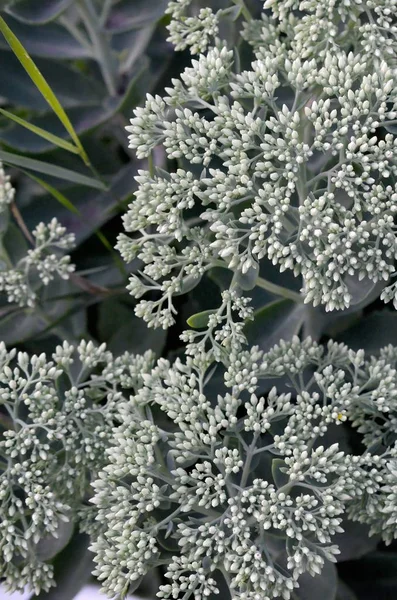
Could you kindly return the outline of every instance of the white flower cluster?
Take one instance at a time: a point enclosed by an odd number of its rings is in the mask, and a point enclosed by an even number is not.
[[[141,159],[148,156],[157,145],[162,144],[169,159],[177,162],[178,168],[169,174],[159,169],[138,173],[139,188],[124,220],[125,230],[134,237],[120,236],[118,247],[126,261],[138,256],[144,262],[142,272],[132,277],[129,291],[138,299],[148,292],[158,300],[142,300],[136,311],[151,325],[167,327],[175,321],[172,297],[190,291],[212,267],[225,267],[233,272],[232,289],[237,293],[255,286],[260,272],[266,273],[266,261],[270,261],[282,271],[289,269],[302,280],[302,293],[306,302],[325,305],[326,310],[342,310],[358,302],[376,285],[385,288],[382,297],[397,304],[397,284],[385,285],[396,272],[397,244],[395,217],[397,210],[396,158],[397,90],[396,72],[387,61],[330,47],[323,59],[295,57],[287,42],[277,49],[271,42],[278,37],[269,28],[270,41],[246,32],[254,45],[255,57],[249,69],[240,72],[232,51],[218,45],[198,57],[167,90],[166,98],[148,96],[145,107],[137,109],[129,127],[130,145]],[[284,36],[292,43],[298,35],[298,25],[292,18]]]
[[[302,573],[319,574],[326,559],[334,561],[339,551],[332,538],[342,531],[342,519],[348,517],[370,524],[387,542],[396,536],[397,453],[395,442],[397,431],[397,393],[396,348],[385,348],[378,359],[330,342],[326,350],[308,339],[301,343],[296,337],[264,354],[257,348],[229,356],[222,383],[212,381],[213,363],[205,357],[188,357],[185,362],[160,360],[150,374],[145,374],[143,387],[120,407],[122,423],[114,429],[113,441],[107,452],[108,462],[93,485],[96,492],[92,500],[97,510],[97,538],[92,545],[97,565],[95,572],[110,598],[124,593],[152,568],[165,563],[169,582],[159,587],[158,598],[190,597],[199,600],[219,591],[217,581],[222,573],[234,599],[245,600],[290,599]],[[347,433],[354,427],[361,434],[362,450],[352,449]],[[345,440],[343,451],[335,439],[341,427]],[[292,390],[286,393],[268,384],[279,376],[280,387]]]
[[[322,61],[330,51],[353,48],[372,62],[379,59],[387,61],[391,66],[397,66],[397,25],[394,18],[397,10],[396,0],[266,0],[262,5],[264,10],[261,20],[253,20],[244,0],[231,0],[221,3],[215,12],[210,6],[204,7],[205,2],[194,0],[173,0],[169,3],[167,11],[171,16],[169,41],[173,43],[178,51],[189,47],[192,54],[202,53],[212,44],[222,30],[222,22],[227,18],[235,20],[241,15],[245,20],[245,31],[249,33],[248,38],[253,39],[262,46],[271,46],[276,57],[279,51],[289,51],[294,58],[313,58]]]
[[[27,586],[36,593],[53,585],[53,567],[45,561],[52,556],[48,546],[53,539],[57,552],[61,549],[55,540],[62,532],[67,522],[75,523],[77,512],[89,495],[89,481],[104,463],[104,451],[118,416],[118,405],[123,398],[124,390],[138,389],[144,372],[149,371],[154,359],[150,352],[141,357],[127,354],[115,359],[104,345],[95,348],[92,342],[83,341],[75,348],[66,342],[56,348],[51,361],[44,354],[29,356],[25,352],[8,351],[1,342],[0,349],[0,575],[8,591],[22,590]]]
[[[204,52],[212,39],[217,36],[219,29],[219,21],[222,11],[214,13],[212,8],[208,7],[193,9],[193,14],[189,14],[192,8],[193,0],[172,0],[168,5],[166,12],[171,15],[171,21],[168,27],[170,35],[168,41],[174,44],[176,50],[183,50],[189,46],[192,54]]]
[[[71,264],[69,255],[62,254],[64,251],[73,248],[75,240],[74,234],[66,233],[66,229],[54,217],[49,224],[39,223],[32,233],[35,241],[34,248],[28,250],[26,254],[13,265],[0,270],[0,291],[6,295],[8,302],[22,306],[33,307],[37,301],[37,291],[40,286],[46,286],[56,277],[67,280],[75,269],[75,265]]]
[[[396,66],[397,62],[397,25],[395,19],[397,8],[396,0],[350,0],[346,1],[334,0],[265,0],[264,9],[270,9],[273,17],[277,19],[280,33],[291,26],[296,27],[296,36],[294,40],[293,49],[296,55],[303,58],[312,57],[323,59],[329,51],[337,47],[344,48],[353,46],[370,60],[379,59],[388,61],[391,65]]]
[[[0,161],[0,213],[5,211],[8,207],[13,201],[15,196],[15,190],[12,185],[10,181],[10,177],[5,173],[2,163]]]

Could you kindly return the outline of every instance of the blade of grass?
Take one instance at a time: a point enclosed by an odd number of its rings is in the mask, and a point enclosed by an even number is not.
[[[24,171],[23,172],[42,187],[68,210],[79,216],[84,220],[82,213],[67,197],[58,190],[46,182],[28,172]],[[103,233],[98,229],[94,231],[94,232],[105,248],[109,251],[116,266],[124,277],[127,275],[123,262],[115,251],[112,245]],[[0,159],[1,157],[1,151],[0,153]]]
[[[76,172],[41,161],[0,150],[0,160],[7,164],[25,169],[36,171],[42,173],[79,184],[105,191],[107,188],[103,182]]]
[[[74,214],[80,215],[81,213],[67,197],[58,190],[43,180],[25,171],[23,171],[26,175],[37,183],[42,187],[50,194],[62,205],[71,212],[76,213]]]
[[[31,123],[4,109],[0,109],[1,114],[25,128],[29,130],[33,133],[43,138],[57,146],[75,154],[80,154],[80,150],[73,144]]]
[[[8,26],[4,19],[0,16],[0,30],[13,52],[37,88],[59,119],[79,150],[80,155],[87,166],[91,165],[89,159],[65,111],[54,93],[42,74],[39,70],[36,65],[19,40]]]

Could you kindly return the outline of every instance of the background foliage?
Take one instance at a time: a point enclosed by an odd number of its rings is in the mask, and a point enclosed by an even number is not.
[[[138,162],[129,149],[125,129],[134,107],[143,103],[146,93],[161,94],[169,81],[189,63],[189,53],[175,53],[167,41],[165,0],[18,0],[0,2],[1,16],[31,57],[70,119],[72,130],[67,129],[54,108],[45,99],[4,36],[0,36],[0,159],[7,166],[16,190],[16,203],[12,206],[10,219],[0,220],[0,260],[5,253],[14,260],[30,247],[29,232],[41,221],[48,222],[55,216],[76,238],[76,246],[71,256],[78,269],[70,280],[50,284],[40,298],[39,307],[27,308],[8,303],[3,296],[0,301],[0,338],[8,345],[32,352],[51,351],[63,338],[73,342],[83,338],[106,343],[115,355],[125,351],[140,353],[151,347],[159,356],[175,356],[180,350],[179,336],[189,316],[213,308],[211,298],[225,287],[223,270],[215,270],[201,286],[179,300],[177,324],[169,331],[149,329],[134,313],[134,302],[126,290],[128,275],[139,269],[138,260],[126,266],[113,249],[117,235],[122,230],[121,215],[133,198]],[[254,321],[247,328],[248,340],[266,351],[281,338],[288,339],[300,332],[323,342],[330,338],[373,353],[386,344],[395,343],[397,331],[397,316],[394,309],[379,302],[379,289],[357,289],[356,304],[346,311],[328,314],[323,310],[283,299],[257,287],[251,293],[256,311]],[[368,540],[366,527],[355,525],[341,541],[342,553],[337,568],[329,564],[320,579],[304,581],[298,597],[304,600],[391,600],[397,597],[397,543],[386,548],[375,539]],[[45,550],[54,560],[59,587],[39,598],[64,600],[70,599],[89,576],[91,559],[85,536],[66,531],[60,542]],[[271,268],[265,277],[275,283],[299,292],[299,282],[290,275]],[[153,597],[157,583],[143,581],[142,592]],[[88,157],[76,146],[71,133],[74,129]],[[154,158],[158,166],[165,166],[165,157],[159,151]],[[234,31],[232,23],[223,35],[233,38]],[[252,0],[253,11],[261,4]],[[222,6],[222,0],[214,0],[214,5]]]

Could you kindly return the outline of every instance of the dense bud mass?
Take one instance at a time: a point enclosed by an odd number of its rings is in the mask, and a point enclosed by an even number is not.
[[[243,34],[254,54],[249,68],[242,69],[236,52],[217,39],[167,89],[165,98],[148,96],[145,107],[137,109],[129,127],[130,145],[141,159],[149,156],[156,146],[162,145],[168,159],[178,165],[170,174],[159,169],[139,172],[137,194],[124,218],[125,230],[134,236],[120,235],[118,246],[126,261],[138,256],[143,263],[142,273],[132,276],[129,291],[138,299],[150,291],[157,299],[141,300],[136,310],[151,326],[167,327],[175,321],[174,297],[189,290],[214,267],[223,267],[233,273],[232,290],[248,289],[240,281],[248,277],[252,288],[270,261],[282,271],[291,270],[302,282],[301,291],[305,302],[341,310],[359,302],[376,284],[385,301],[393,300],[397,306],[394,278],[397,247],[395,220],[397,208],[396,159],[397,155],[396,32],[391,15],[392,2],[370,3],[266,2],[273,14],[247,24]],[[171,39],[181,46],[178,35],[188,42],[193,20],[200,21],[200,17],[182,17],[190,2],[172,2],[170,8],[174,16]],[[213,29],[201,25],[209,40]],[[295,8],[305,12],[303,18],[295,16]]]
[[[290,598],[303,573],[319,574],[326,560],[334,561],[339,551],[332,538],[343,530],[342,519],[346,517],[369,525],[389,543],[397,534],[396,522],[397,450],[395,443],[397,381],[395,348],[385,348],[377,360],[330,341],[326,350],[308,339],[301,343],[296,337],[291,343],[282,343],[265,354],[256,348],[230,357],[220,380],[210,361],[193,358],[171,364],[162,358],[148,375],[138,393],[120,406],[122,424],[114,430],[113,441],[107,453],[108,462],[93,485],[96,492],[92,500],[97,510],[96,540],[92,545],[97,565],[96,573],[110,597],[116,596],[157,565],[166,564],[169,583],[160,586],[158,598],[182,598],[185,592],[198,600],[218,591],[217,571],[225,577],[233,599]],[[350,441],[354,428],[362,441],[360,452]],[[280,389],[271,386],[268,380],[280,379]]]
[[[138,389],[144,372],[149,371],[154,357],[150,352],[140,357],[127,354],[114,358],[104,345],[96,347],[90,342],[82,341],[76,348],[66,342],[57,347],[50,361],[44,354],[30,356],[25,352],[7,351],[3,343],[0,344],[0,472],[0,572],[8,591],[23,590],[26,586],[37,593],[53,585],[53,567],[45,561],[59,551],[67,542],[80,511],[83,522],[86,516],[83,506],[90,496],[89,483],[104,463],[104,449],[109,442],[113,427],[119,418],[118,406],[127,390]]]

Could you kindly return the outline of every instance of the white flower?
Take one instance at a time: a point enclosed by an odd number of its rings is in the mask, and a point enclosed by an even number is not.
[[[158,598],[173,598],[186,593],[197,599],[218,591],[215,572],[227,573],[230,587],[237,598],[281,597],[289,599],[302,573],[319,574],[326,560],[334,561],[339,549],[333,542],[334,535],[342,533],[342,518],[349,518],[367,523],[389,543],[396,535],[397,451],[393,441],[397,432],[397,378],[395,349],[385,348],[379,357],[366,360],[363,352],[353,352],[345,346],[330,342],[325,350],[308,338],[302,343],[296,337],[264,354],[256,348],[225,358],[224,385],[215,379],[212,360],[199,354],[173,364],[161,358],[154,369],[144,377],[144,386],[122,406],[121,424],[114,429],[113,442],[107,452],[107,463],[93,484],[96,493],[92,500],[97,512],[97,537],[92,545],[97,565],[95,573],[103,583],[103,590],[111,597],[128,587],[129,583],[165,560],[169,582],[159,588]],[[345,451],[332,438],[336,421],[342,429],[349,423],[358,429],[363,450]],[[275,387],[265,394],[267,379],[288,378],[291,394],[279,393]],[[284,553],[270,543],[275,535],[286,544]],[[288,568],[284,569],[279,562],[285,554]],[[380,454],[374,450],[374,441],[379,441]]]

